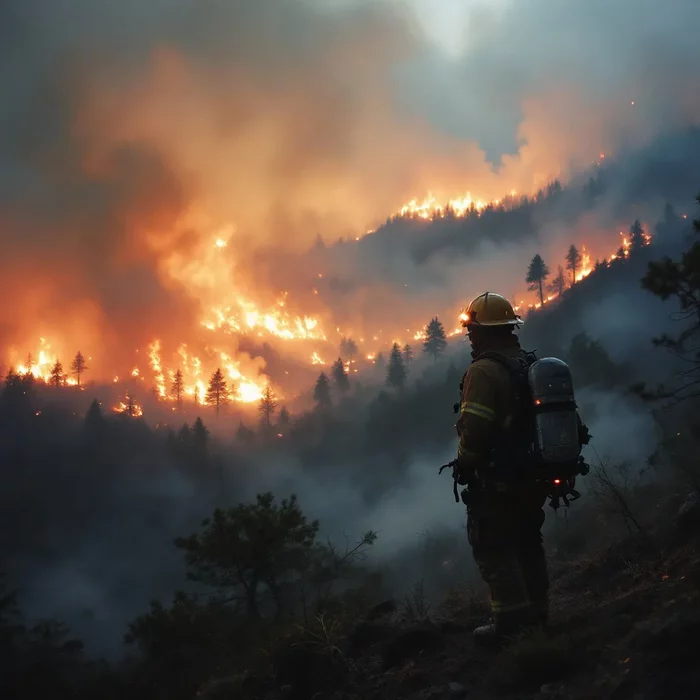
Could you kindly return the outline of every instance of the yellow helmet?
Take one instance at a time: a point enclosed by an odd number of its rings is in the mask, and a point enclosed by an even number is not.
[[[514,326],[522,324],[522,319],[516,313],[510,302],[504,296],[490,292],[485,292],[475,298],[460,316],[463,327],[478,326]]]

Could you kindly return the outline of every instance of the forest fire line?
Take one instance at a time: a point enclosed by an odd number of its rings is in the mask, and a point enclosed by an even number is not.
[[[226,400],[252,404],[260,400],[271,381],[259,369],[253,373],[245,371],[240,362],[227,352],[208,348],[205,355],[194,354],[185,342],[179,346],[169,362],[164,360],[162,342],[156,338],[147,348],[148,368],[134,366],[126,375],[126,382],[147,382],[159,400],[173,404],[183,401],[205,404],[213,371],[220,368],[226,383]],[[247,299],[237,299],[235,305],[212,307],[209,318],[216,319],[202,322],[204,328],[236,334],[268,335],[287,342],[291,341],[323,343],[308,355],[310,365],[324,367],[333,363],[338,355],[337,349],[329,353],[322,348],[330,344],[336,346],[341,339],[353,335],[336,327],[337,338],[335,342],[325,333],[318,319],[308,315],[295,316],[286,310],[287,295],[286,291],[278,299],[274,308],[262,311]],[[18,374],[29,374],[48,384],[75,386],[81,388],[81,374],[89,369],[90,356],[81,359],[82,365],[76,368],[75,362],[64,368],[52,346],[43,336],[34,354],[29,354],[23,362],[15,362],[10,367]],[[362,347],[356,349],[365,362],[374,365],[381,354],[388,351],[394,342],[402,348],[413,344],[422,344],[426,337],[424,322],[416,331],[406,328],[404,338],[394,335],[382,342],[383,331],[357,341]],[[581,246],[574,281],[579,282],[592,273],[596,264],[611,266],[617,259],[629,257],[631,246],[630,235],[620,232],[620,246],[600,262],[595,263],[585,245]],[[571,285],[571,267],[567,265],[566,279],[560,281],[560,290],[553,289],[551,279],[543,302],[517,298],[516,310],[536,309],[555,300],[563,289]],[[131,391],[113,407],[115,412],[142,415],[143,409],[131,399]],[[452,206],[456,216],[485,207],[484,203],[467,197]],[[421,203],[410,203],[412,215],[424,217],[436,201],[427,199]],[[361,367],[353,358],[343,357],[345,373],[357,373]],[[457,323],[452,330],[446,330],[447,337],[463,335],[461,324]],[[225,241],[217,239],[214,247],[221,249],[226,247]],[[115,385],[123,382],[118,374],[112,376],[111,380]],[[652,238],[643,231],[643,245],[647,245]],[[281,392],[276,387],[275,394],[281,398]]]
[[[568,283],[564,282],[557,291],[557,280],[550,284],[550,290],[541,302],[527,302],[521,299],[515,307],[515,311],[538,309],[544,304],[551,302],[560,296],[561,292],[573,283],[570,278],[574,277],[576,284],[587,277],[599,266],[610,267],[615,261],[628,258],[633,247],[630,233],[626,234],[620,230],[621,243],[614,253],[610,253],[607,257],[599,258],[593,263],[591,256],[584,245],[581,246],[580,255],[580,260],[574,271],[574,267],[571,260],[567,260],[567,270],[570,274]],[[639,224],[639,229],[637,233],[639,246],[648,246],[653,238],[638,220],[635,224]]]

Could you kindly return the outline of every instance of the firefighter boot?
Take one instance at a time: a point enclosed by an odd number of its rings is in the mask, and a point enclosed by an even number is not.
[[[516,612],[511,612],[506,615],[502,614],[497,616],[493,622],[476,628],[473,633],[475,644],[483,646],[502,646],[508,639],[533,626],[532,616],[533,612],[529,606]]]
[[[506,638],[498,634],[498,629],[496,623],[493,622],[488,624],[475,628],[473,632],[474,640],[476,645],[486,647],[497,647],[502,645],[505,639]]]

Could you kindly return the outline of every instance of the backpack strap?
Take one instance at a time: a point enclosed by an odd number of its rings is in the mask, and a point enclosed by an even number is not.
[[[491,359],[497,362],[506,368],[511,374],[520,378],[526,373],[528,369],[536,360],[535,352],[527,352],[521,357],[510,357],[496,351],[487,351],[480,354],[473,360],[472,364],[483,359]]]

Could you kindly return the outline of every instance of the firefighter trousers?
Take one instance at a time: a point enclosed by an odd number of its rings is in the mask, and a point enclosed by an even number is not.
[[[547,497],[540,489],[533,486],[504,491],[481,490],[469,493],[467,530],[474,557],[481,574],[489,589],[490,600],[495,623],[503,628],[518,627],[523,623],[545,622],[547,617],[549,581],[541,531],[545,518],[543,507]]]

